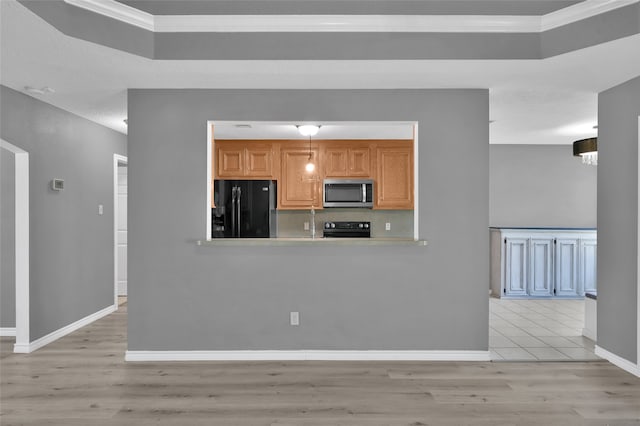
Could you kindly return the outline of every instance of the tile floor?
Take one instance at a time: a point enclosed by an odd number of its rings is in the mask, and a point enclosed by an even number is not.
[[[547,361],[572,360],[577,361],[596,360],[601,359],[594,354],[595,342],[582,336],[582,330],[584,322],[584,300],[578,300],[539,299],[513,300],[490,298],[490,325],[489,348],[493,360],[526,361],[534,360]]]

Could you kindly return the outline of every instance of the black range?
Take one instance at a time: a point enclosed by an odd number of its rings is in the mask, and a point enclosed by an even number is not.
[[[323,236],[326,238],[343,238],[347,237],[354,238],[370,238],[371,234],[371,229],[370,222],[356,221],[341,221],[339,222],[324,222],[323,231]]]

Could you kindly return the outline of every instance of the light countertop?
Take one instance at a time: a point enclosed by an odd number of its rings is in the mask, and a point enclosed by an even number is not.
[[[200,246],[305,246],[316,245],[321,246],[427,246],[427,240],[417,240],[406,238],[313,238],[307,237],[305,238],[221,238],[205,240],[199,240],[195,243]]]

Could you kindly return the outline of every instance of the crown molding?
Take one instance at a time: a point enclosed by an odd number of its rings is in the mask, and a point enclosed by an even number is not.
[[[639,2],[640,0],[587,0],[576,4],[542,16],[540,29],[542,32],[595,16],[604,13]]]
[[[545,31],[639,2],[640,0],[588,0],[543,16],[442,15],[247,15],[152,15],[114,0],[63,0],[68,4],[153,32],[235,32],[406,32],[471,33],[537,33]]]
[[[415,16],[405,15],[208,15],[168,16],[155,16],[155,32],[175,32],[323,32],[398,32],[478,33],[495,33],[540,32],[540,17],[527,16],[419,15]]]
[[[149,31],[155,31],[154,16],[140,10],[114,0],[64,0],[65,3],[126,23]]]

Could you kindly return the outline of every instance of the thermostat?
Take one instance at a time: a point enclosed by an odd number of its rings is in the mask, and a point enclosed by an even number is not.
[[[62,191],[64,188],[64,180],[62,179],[53,179],[51,182],[51,188],[56,191]]]

